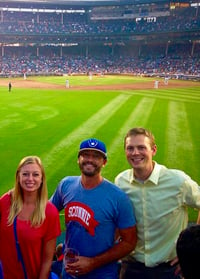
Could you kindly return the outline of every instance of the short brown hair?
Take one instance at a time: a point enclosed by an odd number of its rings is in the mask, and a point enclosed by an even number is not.
[[[124,139],[124,149],[126,145],[126,140],[128,137],[140,135],[144,135],[144,136],[149,138],[151,147],[153,147],[155,144],[155,138],[151,131],[147,129],[140,127],[137,127],[130,129],[127,133]]]

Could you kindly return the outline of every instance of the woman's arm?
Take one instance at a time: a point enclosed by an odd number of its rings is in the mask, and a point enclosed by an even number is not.
[[[42,259],[41,270],[40,269],[40,274],[38,279],[48,279],[51,268],[53,257],[55,251],[56,245],[56,238],[53,238],[44,244]]]

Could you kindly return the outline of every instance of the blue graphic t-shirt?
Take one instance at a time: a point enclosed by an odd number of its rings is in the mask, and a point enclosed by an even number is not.
[[[109,181],[104,179],[98,186],[92,189],[85,189],[82,185],[80,176],[73,176],[65,177],[60,183],[51,199],[54,205],[60,210],[64,209],[65,213],[66,233],[66,247],[75,248],[81,256],[92,257],[104,252],[113,246],[115,241],[114,237],[116,228],[124,229],[135,225],[135,219],[131,202],[125,193]],[[87,279],[91,278],[106,279],[104,278],[117,279],[117,263],[111,263],[91,272],[91,276],[87,274]],[[82,275],[81,278],[85,278]]]

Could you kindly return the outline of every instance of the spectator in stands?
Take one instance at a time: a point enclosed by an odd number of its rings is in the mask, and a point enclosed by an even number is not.
[[[132,168],[122,172],[116,177],[115,182],[131,198],[135,211],[138,240],[135,250],[122,262],[121,278],[132,279],[132,278],[143,279],[176,279],[180,278],[178,272],[176,252],[176,242],[180,233],[187,225],[188,218],[187,213],[187,206],[194,207],[200,209],[200,186],[182,171],[169,169],[152,160],[157,151],[154,135],[147,129],[137,127],[128,131],[124,140],[124,146],[127,159]]]
[[[200,225],[192,225],[181,232],[177,241],[176,248],[180,266],[181,267],[181,271],[184,278],[185,279],[190,279],[199,278],[200,276],[199,266],[200,250]]]
[[[56,246],[55,257],[57,258],[54,260],[52,264],[51,271],[58,275],[59,278],[61,278],[62,271],[63,267],[63,258],[64,256],[63,251],[64,253],[63,248],[63,244],[61,243]]]
[[[110,182],[102,177],[101,170],[105,165],[107,161],[107,156],[105,144],[97,139],[86,139],[80,145],[78,156],[78,162],[81,172],[81,176],[67,176],[60,182],[55,192],[51,198],[51,200],[59,210],[65,209],[66,235],[66,241],[65,245],[66,249],[75,250],[80,254],[75,257],[70,251],[69,255],[77,260],[72,263],[68,263],[63,278],[69,278],[76,276],[85,279],[92,279],[96,278],[101,279],[109,278],[118,279],[118,269],[117,260],[129,253],[135,248],[136,240],[136,231],[135,220],[132,206],[128,197],[120,189]],[[115,234],[117,228],[119,232],[120,240],[115,244]]]
[[[48,201],[48,196],[45,173],[42,163],[39,157],[35,156],[27,156],[21,160],[17,168],[14,188],[3,195],[0,199],[0,260],[2,263],[4,278],[11,278],[20,279],[24,278],[35,279],[48,279],[49,274],[55,249],[57,236],[60,234],[60,225],[58,212],[54,205]]]

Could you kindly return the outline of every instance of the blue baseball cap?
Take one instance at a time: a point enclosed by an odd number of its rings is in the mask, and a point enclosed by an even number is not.
[[[107,153],[105,144],[101,141],[97,139],[93,138],[91,138],[86,140],[85,140],[81,142],[78,155],[80,155],[80,152],[86,150],[94,150],[99,152],[103,155],[106,160],[107,158]]]

